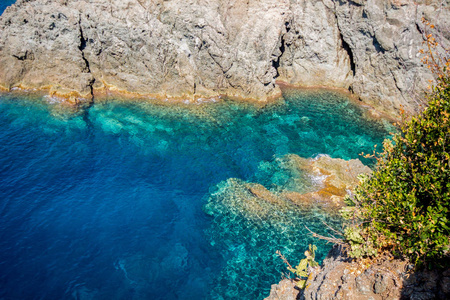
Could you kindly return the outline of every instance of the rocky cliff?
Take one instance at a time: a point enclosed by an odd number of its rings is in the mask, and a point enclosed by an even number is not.
[[[305,290],[300,291],[293,280],[285,279],[278,284],[272,286],[270,296],[265,300],[293,300],[300,299],[307,300],[316,299],[339,300],[343,299],[356,300],[371,299],[375,300],[408,299],[450,299],[450,270],[432,271],[427,270],[416,272],[411,271],[412,266],[406,261],[383,255],[376,260],[353,260],[347,256],[341,247],[335,246],[330,252],[321,267],[313,269],[308,279]]]
[[[5,11],[0,18],[0,87],[9,91],[13,87],[47,89],[50,93],[65,96],[74,100],[91,99],[96,92],[115,90],[138,95],[193,99],[197,97],[214,97],[220,94],[263,101],[280,94],[276,80],[303,86],[324,86],[350,89],[363,101],[393,115],[400,104],[412,111],[416,105],[413,93],[425,89],[432,74],[421,64],[418,52],[422,45],[425,29],[421,21],[422,16],[436,23],[438,43],[448,48],[450,36],[449,26],[450,20],[449,1],[435,0],[245,0],[224,1],[219,0],[20,0]]]

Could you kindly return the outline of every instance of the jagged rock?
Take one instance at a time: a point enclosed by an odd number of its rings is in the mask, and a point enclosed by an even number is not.
[[[284,279],[278,283],[271,286],[271,289],[269,297],[265,298],[265,300],[296,300],[299,295],[300,290],[296,286],[294,281],[289,279]]]
[[[294,84],[311,85],[317,84],[329,86],[350,88],[362,100],[380,110],[394,115],[398,113],[401,105],[409,111],[414,111],[420,102],[419,94],[427,85],[432,76],[421,63],[420,49],[424,47],[423,42],[424,26],[421,21],[422,16],[437,24],[441,33],[437,38],[444,48],[449,48],[449,27],[450,12],[448,8],[448,1],[406,1],[401,0],[329,1],[304,1],[302,5],[295,5],[289,32],[284,37],[286,48],[280,60],[280,78]]]
[[[419,92],[428,86],[431,75],[421,63],[421,56],[418,51],[426,47],[423,43],[423,36],[426,30],[421,20],[422,16],[437,24],[441,30],[441,35],[436,37],[445,49],[449,47],[449,28],[450,11],[448,7],[448,1],[419,1],[395,0],[371,0],[358,2],[345,0],[335,2],[335,10],[339,28],[344,42],[347,44],[353,60],[355,73],[352,81],[351,88],[363,101],[381,109],[399,111],[401,105],[412,113],[422,101]]]
[[[64,95],[74,91],[87,98],[92,87],[96,90],[107,88],[131,93],[190,98],[195,94],[203,96],[215,96],[225,93],[231,96],[260,99],[264,100],[272,96],[279,96],[280,92],[274,83],[276,71],[271,62],[278,57],[280,37],[285,29],[284,24],[288,15],[288,1],[269,0],[224,2],[220,1],[187,1],[183,0],[161,1],[128,0],[98,1],[62,1],[36,0],[32,1],[19,1],[5,11],[0,20],[0,85],[8,89],[14,86],[29,88],[51,87],[51,91]]]
[[[351,89],[365,102],[384,112],[395,116],[400,105],[412,111],[417,107],[417,100],[412,93],[419,93],[425,89],[431,76],[430,72],[421,65],[418,52],[421,47],[425,30],[420,20],[423,16],[435,22],[438,33],[437,41],[448,48],[450,39],[448,1],[371,0],[367,1],[327,0],[260,0],[256,1],[180,0],[83,0],[79,1],[59,0],[20,0],[6,10],[0,18],[0,87],[9,90],[14,87],[48,89],[51,94],[63,95],[81,100],[112,91],[118,91],[129,96],[137,96],[194,99],[198,97],[213,97],[223,94],[233,97],[250,98],[262,101],[281,95],[276,79],[303,86],[319,85]]]
[[[307,281],[305,290],[301,291],[297,297],[286,299],[302,299],[306,300],[315,299],[347,299],[351,300],[370,299],[448,299],[450,295],[448,288],[449,270],[441,271],[430,271],[410,272],[410,265],[408,261],[385,256],[373,260],[365,259],[355,260],[348,257],[340,246],[334,246],[319,268],[314,268]],[[283,284],[272,286],[272,291],[278,291],[286,288],[286,283],[282,280]]]
[[[281,57],[279,71],[280,76],[279,80],[285,81],[293,84],[307,86],[315,86],[317,85],[347,88],[352,84],[353,74],[352,66],[353,62],[346,46],[343,42],[335,14],[335,3],[332,1],[292,1],[291,6],[291,18],[288,23],[286,33],[283,37],[284,47],[285,48]]]
[[[340,247],[335,246],[323,262],[322,267],[314,270],[307,282],[307,286],[304,291],[300,299],[400,299],[402,279],[406,274],[405,267],[408,265],[406,261],[387,259],[381,260],[375,263],[371,262],[357,262],[347,258]]]

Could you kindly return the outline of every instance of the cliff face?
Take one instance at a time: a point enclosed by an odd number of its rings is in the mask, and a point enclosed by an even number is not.
[[[449,23],[450,18],[449,1],[370,0],[342,0],[338,1],[324,0],[322,1],[300,1],[293,9],[292,28],[284,37],[286,49],[281,58],[281,78],[291,83],[307,85],[319,84],[323,85],[349,88],[365,102],[387,112],[397,110],[402,104],[406,109],[414,110],[418,94],[427,87],[432,76],[421,63],[420,49],[425,47],[423,40],[425,29],[421,21],[422,17],[435,22],[440,33],[438,37],[440,44],[449,47],[450,28]]]
[[[18,1],[16,5],[6,10],[0,20],[0,84],[6,88],[21,85],[25,87],[52,86],[54,91],[63,94],[73,90],[88,98],[92,90],[107,85],[131,92],[157,94],[172,97],[184,97],[196,94],[204,96],[226,94],[250,98],[265,99],[280,92],[275,86],[276,69],[271,65],[279,56],[280,41],[289,15],[289,1],[268,0],[256,1],[219,1],[215,0],[197,1],[174,0],[168,1],[118,0],[72,1],[35,0],[31,1]]]
[[[212,0],[92,0],[88,1],[50,0],[20,0],[0,17],[0,86],[6,89],[15,87],[32,88],[49,88],[51,93],[91,98],[94,90],[107,88],[142,94],[151,94],[166,97],[212,97],[221,94],[264,101],[281,93],[274,80],[306,86],[320,85],[351,89],[365,102],[392,114],[401,104],[412,110],[416,104],[410,93],[425,89],[432,74],[421,65],[418,51],[422,46],[424,27],[420,20],[423,15],[435,23],[439,32],[438,42],[447,47],[450,43],[448,1],[368,0],[257,0],[253,1],[241,0],[230,1]]]

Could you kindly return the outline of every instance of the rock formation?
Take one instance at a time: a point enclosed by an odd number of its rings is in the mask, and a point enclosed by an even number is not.
[[[359,183],[358,174],[371,174],[371,169],[363,164],[359,159],[352,159],[347,161],[342,159],[332,158],[326,155],[322,155],[314,159],[305,159],[293,154],[286,156],[288,167],[292,170],[298,170],[302,173],[307,174],[317,179],[313,181],[320,181],[320,187],[317,187],[305,193],[289,189],[285,190],[280,193],[281,197],[285,198],[299,206],[304,208],[315,207],[319,207],[327,211],[331,214],[335,214],[345,205],[343,200],[348,191],[352,191]]]
[[[376,261],[362,260],[357,262],[348,258],[339,246],[335,246],[324,261],[322,267],[313,269],[308,279],[306,288],[302,291],[296,288],[293,280],[285,279],[276,285],[272,285],[271,294],[266,300],[327,299],[344,299],[353,300],[372,299],[376,300],[389,299],[450,299],[450,271],[429,271],[411,272],[412,266],[406,261],[389,257],[380,257]]]
[[[274,220],[273,212],[298,210],[309,211],[318,208],[334,216],[338,214],[339,209],[345,205],[343,199],[347,192],[354,189],[359,182],[357,175],[362,173],[369,174],[372,169],[363,165],[359,159],[346,160],[333,158],[323,155],[313,159],[304,159],[292,153],[276,160],[274,164],[276,169],[286,174],[289,179],[283,185],[275,184],[269,189],[259,183],[246,182],[240,179],[232,178],[218,184],[216,192],[211,195],[205,210],[212,210],[218,203],[228,211],[242,216],[247,219],[258,222],[262,220]]]
[[[448,48],[450,39],[448,1],[376,0],[257,0],[253,1],[185,0],[56,0],[20,0],[5,11],[0,18],[0,87],[9,90],[15,87],[25,88],[48,89],[50,93],[64,96],[75,101],[90,99],[98,92],[114,90],[130,94],[169,98],[213,97],[224,94],[233,97],[248,98],[263,101],[281,94],[276,79],[304,87],[318,85],[350,89],[363,101],[394,116],[400,104],[412,111],[416,105],[412,92],[425,90],[431,75],[421,64],[418,52],[422,45],[425,29],[421,21],[422,16],[436,23],[438,43]]]

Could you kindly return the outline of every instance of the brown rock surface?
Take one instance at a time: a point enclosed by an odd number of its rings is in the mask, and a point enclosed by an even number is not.
[[[296,155],[288,155],[292,167],[299,169],[322,181],[320,187],[313,191],[307,193],[303,193],[288,191],[282,192],[282,196],[290,200],[296,204],[302,207],[318,206],[330,212],[337,213],[339,208],[344,206],[343,199],[347,192],[353,190],[359,182],[358,177],[359,174],[371,174],[371,169],[363,164],[357,159],[353,159],[348,161],[341,159],[332,158],[326,155],[320,156],[315,159],[307,159],[301,158]]]
[[[271,290],[269,297],[265,298],[265,300],[294,300],[298,297],[300,290],[295,286],[295,282],[292,280],[288,279],[284,279],[277,284],[272,285]]]

